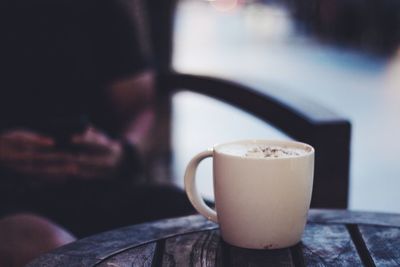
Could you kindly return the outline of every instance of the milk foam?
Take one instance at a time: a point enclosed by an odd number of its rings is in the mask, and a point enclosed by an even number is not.
[[[219,151],[223,153],[228,154],[235,156],[250,158],[285,158],[302,156],[307,154],[312,150],[307,147],[302,148],[294,147],[290,147],[282,145],[253,144],[233,144],[222,147]]]

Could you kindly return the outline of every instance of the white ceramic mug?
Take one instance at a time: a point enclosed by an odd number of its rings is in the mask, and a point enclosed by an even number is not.
[[[308,211],[311,199],[314,167],[314,149],[307,144],[291,141],[247,140],[217,145],[210,149],[200,153],[191,160],[187,167],[185,175],[185,189],[191,202],[198,212],[210,220],[219,224],[222,237],[227,243],[240,247],[258,249],[272,249],[288,247],[294,245],[300,241],[306,223]],[[213,175],[215,202],[215,211],[206,205],[196,188],[195,175],[199,162],[208,157],[213,157]],[[275,146],[305,150],[304,154],[278,158],[268,157],[257,158],[244,156],[246,151],[241,151],[253,146]]]

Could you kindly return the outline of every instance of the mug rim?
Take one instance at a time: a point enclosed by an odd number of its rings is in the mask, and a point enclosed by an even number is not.
[[[274,139],[241,139],[243,140],[238,140],[225,143],[219,143],[214,145],[211,149],[213,152],[222,155],[235,158],[239,158],[249,160],[288,160],[298,158],[309,157],[315,154],[315,150],[314,147],[306,143],[292,140]],[[283,145],[285,144],[289,146],[294,145],[295,148],[304,148],[307,153],[300,155],[292,155],[294,156],[276,158],[272,157],[247,157],[235,155],[220,151],[222,147],[234,144],[255,144],[259,143],[260,144]]]

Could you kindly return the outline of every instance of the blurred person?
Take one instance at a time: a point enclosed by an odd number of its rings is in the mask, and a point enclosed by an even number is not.
[[[173,187],[139,184],[143,173],[143,164],[150,149],[151,135],[155,119],[154,111],[155,107],[154,76],[149,58],[145,57],[134,25],[127,10],[116,0],[25,0],[21,1],[5,1],[0,4],[0,62],[2,71],[0,77],[0,266],[21,266],[41,253],[81,237],[129,224],[192,213],[192,208],[183,192]]]

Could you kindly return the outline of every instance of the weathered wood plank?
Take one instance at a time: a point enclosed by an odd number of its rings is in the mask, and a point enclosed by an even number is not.
[[[133,266],[142,267],[151,267],[152,265],[154,255],[156,247],[156,243],[154,242],[149,244],[148,244],[124,251],[110,258],[106,259],[100,263],[97,267],[129,267]]]
[[[368,226],[360,225],[359,230],[369,251],[372,258],[377,266],[400,266],[400,228],[388,227]]]
[[[178,266],[197,266],[206,267],[221,266],[221,256],[220,237],[218,229],[213,231],[205,231],[197,233],[178,236],[173,238],[167,239],[165,243],[165,248],[163,256],[162,265],[163,267]]]
[[[29,267],[42,267],[44,262],[51,262],[51,266],[65,267],[74,266],[78,266],[83,267],[88,266],[92,266],[111,256],[127,249],[135,247],[164,238],[204,230],[217,228],[218,226],[199,215],[195,215],[185,217],[163,220],[121,228],[79,240],[48,253],[41,256],[26,266]]]
[[[400,214],[377,213],[369,212],[361,212],[345,210],[331,210],[311,209],[308,214],[308,222],[312,223],[331,224],[366,224],[370,225],[393,226],[400,227]]]
[[[198,215],[180,218],[170,219],[122,228],[83,239],[43,255],[28,265],[28,267],[43,266],[93,266],[123,251],[162,239],[198,232],[215,229],[219,226]],[[310,210],[309,222],[317,222],[321,225],[309,223],[306,228],[302,244],[294,250],[292,247],[293,259],[298,267],[299,259],[310,266],[333,265],[348,265],[359,266],[361,263],[349,234],[343,224],[355,224],[359,223],[364,224],[400,226],[400,215],[330,210]],[[260,262],[263,257],[275,257],[279,258],[282,256],[265,256],[265,252],[247,252],[228,247],[226,254],[222,248],[222,258],[228,258],[232,264],[227,267],[241,264],[236,255],[244,254],[243,258],[249,257],[248,261],[241,266],[248,266],[252,262]],[[388,235],[386,243],[393,250],[383,249],[386,254],[374,254],[374,260],[378,259],[382,262],[390,261],[397,258],[390,256],[399,254],[397,249],[400,245],[390,239],[390,234],[382,233],[379,237],[386,240],[386,234]],[[372,229],[371,236],[365,236],[366,240],[374,238]],[[197,257],[204,259],[204,247],[202,255]],[[220,259],[217,252],[216,258],[219,263]],[[379,231],[381,227],[371,228]],[[375,246],[371,251],[378,251]],[[164,258],[160,257],[158,263]],[[360,229],[365,229],[362,225]]]
[[[241,267],[268,266],[275,267],[273,266],[286,267],[295,267],[291,254],[290,249],[264,250],[259,250],[247,249],[230,246],[227,244],[224,245],[227,246],[228,256],[229,258],[225,259],[225,266],[234,267]]]
[[[93,260],[89,258],[87,258],[83,256],[73,256],[57,254],[53,254],[50,256],[46,254],[46,256],[41,256],[26,266],[26,267],[35,266],[45,267],[66,266],[92,266]]]
[[[330,225],[308,224],[303,235],[300,247],[303,253],[303,256],[306,266],[361,266],[363,265],[358,253],[349,233],[344,225]]]

